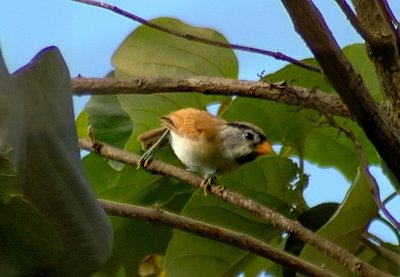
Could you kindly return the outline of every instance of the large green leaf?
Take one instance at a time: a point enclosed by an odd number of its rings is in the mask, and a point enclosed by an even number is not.
[[[237,61],[232,49],[222,49],[175,37],[142,25],[132,32],[119,47],[113,57],[112,61],[115,67],[115,76],[155,76],[160,77],[206,75],[236,78],[238,73]],[[159,117],[177,109],[190,106],[205,109],[209,104],[227,97],[206,96],[194,93],[171,93],[169,94],[137,95],[128,95],[92,97],[78,121],[80,133],[85,136],[85,124],[91,123],[97,140],[108,142],[136,153],[141,152],[141,146],[137,140],[138,135],[160,125]],[[83,161],[94,189],[99,197],[120,201],[150,206],[155,204],[179,212],[193,191],[190,186],[165,177],[155,176],[130,167],[111,167],[106,160],[89,155]],[[113,226],[117,236],[122,235],[116,240],[111,260],[99,274],[122,272],[135,274],[135,268],[146,255],[165,252],[165,247],[172,235],[171,229],[165,228],[156,240],[151,226],[134,221],[113,220]],[[225,38],[217,32],[209,29],[192,27],[178,20],[169,18],[160,18],[151,21],[182,32],[194,34],[207,38],[226,42]],[[157,156],[171,163],[180,164],[169,149],[158,151]],[[129,134],[129,125],[134,127],[133,133]],[[142,250],[133,249],[137,246],[143,248]]]
[[[160,254],[165,253],[167,245],[172,236],[172,229],[164,226],[158,226],[147,224],[140,220],[132,219],[112,218],[115,238],[114,242],[112,255],[110,259],[95,276],[102,276],[106,277],[111,276],[138,276],[138,272],[139,264],[148,256],[152,254]]]
[[[129,35],[113,56],[113,61],[116,76],[120,76],[173,77],[180,77],[198,75],[218,76],[236,78],[238,73],[238,66],[235,54],[232,49],[224,49],[187,40],[164,33],[142,25]],[[120,95],[119,100],[123,108],[135,124],[135,133],[126,148],[135,152],[140,151],[140,146],[136,139],[138,134],[160,125],[159,117],[183,107],[195,107],[204,109],[212,103],[224,97],[206,96],[193,93],[177,94],[170,93],[158,95]],[[151,22],[182,32],[188,33],[210,39],[227,42],[223,36],[214,30],[190,26],[176,19],[168,18],[157,18]]]
[[[181,232],[175,232],[167,251],[166,258],[166,267],[167,275],[174,276],[188,276],[196,268],[203,268],[196,276],[216,276],[227,275],[231,276],[239,273],[244,270],[248,270],[258,258],[254,255],[250,255],[245,251],[224,244]],[[289,216],[297,216],[293,210],[293,206],[297,203],[299,195],[292,188],[293,182],[298,172],[297,166],[290,160],[277,156],[264,158],[252,163],[248,164],[241,170],[220,178],[221,183],[267,206],[275,209]],[[269,241],[280,234],[279,230],[233,205],[223,202],[212,196],[205,197],[200,193],[193,196],[181,213],[186,216],[198,219],[243,233],[248,234],[265,241]],[[207,262],[207,268],[201,265]]]
[[[264,81],[273,82],[286,81],[293,85],[299,86],[312,89],[317,88],[326,92],[335,93],[333,89],[328,82],[324,79],[322,74],[317,73],[304,69],[292,64],[290,64],[276,72],[268,75],[263,78]],[[363,78],[363,80],[371,92],[376,98],[380,98],[381,91],[378,79],[373,65],[368,56],[366,48],[364,44],[354,44],[343,48],[343,51],[354,67]],[[317,61],[313,58],[304,59],[303,62],[314,65],[318,65]]]
[[[2,72],[1,78],[14,85],[13,90],[8,90],[2,84],[0,94],[12,108],[3,120],[1,127],[5,127],[3,143],[9,145],[12,150],[10,160],[15,166],[17,173],[17,185],[24,199],[37,209],[40,214],[56,232],[62,246],[62,257],[52,257],[48,260],[41,260],[40,272],[60,276],[85,275],[94,271],[109,258],[111,250],[112,239],[111,226],[107,217],[97,201],[88,183],[81,164],[72,110],[72,92],[68,70],[60,53],[54,46],[41,51],[30,64],[18,71],[11,77]],[[21,229],[29,229],[33,225],[22,216],[14,220],[20,224]],[[25,255],[27,251],[26,247],[21,247],[10,253],[1,253],[2,258],[7,258],[9,254],[15,255],[18,250],[21,256]],[[43,232],[43,242],[51,238],[50,233]],[[23,246],[22,241],[15,241],[15,245]],[[40,216],[35,214],[35,219],[40,222]],[[37,261],[33,254],[30,261]],[[37,246],[33,245],[30,251],[34,251]],[[25,205],[23,201],[15,205]],[[25,272],[26,276],[33,273]],[[29,259],[23,263],[29,263]]]
[[[133,128],[132,123],[127,114],[123,111],[119,102],[117,96],[95,96],[90,99],[85,108],[84,113],[87,114],[87,120],[94,130],[95,139],[119,147],[124,147],[132,132]]]
[[[340,206],[334,216],[316,233],[328,239],[334,243],[351,252],[355,251],[358,244],[360,243],[361,237],[370,222],[378,213],[378,209],[372,196],[368,179],[362,169],[359,169],[357,175],[351,188],[347,194],[344,201]],[[345,276],[349,273],[347,269],[337,262],[315,250],[312,246],[306,245],[300,255],[300,257],[319,266],[323,266],[341,276]]]
[[[62,247],[61,242],[55,230],[44,217],[43,218],[33,206],[18,197],[14,197],[9,200],[5,201],[0,200],[0,265],[0,276],[31,275],[45,271],[47,265],[55,263],[62,253]]]
[[[373,266],[381,270],[389,273],[395,276],[400,276],[400,267],[396,260],[392,259],[388,259],[388,257],[374,250],[374,248],[367,247],[363,245],[360,251],[359,257]],[[386,248],[383,250],[391,251],[393,255],[397,255],[397,260],[400,253],[400,245],[395,245],[388,243],[383,243],[376,247],[381,248]]]
[[[138,170],[132,167],[125,167],[121,170],[115,170],[104,158],[91,154],[82,159],[88,174],[89,179],[98,197],[121,202],[138,204],[146,206],[153,206],[157,204],[164,209],[180,212],[193,190],[190,186],[165,177],[152,175],[142,170]],[[98,274],[100,276],[115,276],[122,268],[128,277],[138,275],[138,267],[141,261],[151,254],[165,253],[168,243],[172,236],[172,229],[167,227],[156,227],[142,222],[138,220],[114,218],[112,221],[115,239],[111,258]]]
[[[238,73],[238,69],[236,57],[231,49],[221,48],[197,42],[191,41],[162,32],[146,26],[141,26],[128,36],[115,53],[112,60],[116,70],[116,76],[152,76],[157,77],[162,76],[167,77],[200,75],[217,76],[223,76],[232,78],[236,78]],[[211,29],[194,27],[186,24],[176,19],[163,17],[152,20],[151,22],[172,29],[176,31],[193,35],[216,41],[227,42],[223,35]]]
[[[238,119],[252,121],[264,129],[269,139],[273,142],[281,145],[288,150],[293,149],[292,153],[322,167],[333,167],[339,170],[349,181],[354,179],[360,162],[353,143],[343,134],[328,124],[323,116],[317,111],[301,109],[268,101],[263,101],[252,99],[236,98],[222,116],[230,120]],[[302,69],[293,65],[289,65],[275,73],[264,77],[269,81],[280,81],[285,80],[294,84],[312,89],[317,88],[334,93],[331,87],[319,74]],[[377,78],[372,65],[367,56],[364,45],[356,44],[345,48],[344,51],[350,60],[363,77],[372,92],[379,98],[380,92]],[[336,122],[353,132],[362,146],[366,157],[370,164],[379,164],[379,159],[375,149],[369,141],[360,127],[350,119],[335,117]],[[306,61],[315,64],[315,60],[310,59]]]

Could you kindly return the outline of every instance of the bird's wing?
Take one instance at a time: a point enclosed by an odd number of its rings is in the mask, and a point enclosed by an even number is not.
[[[197,139],[201,137],[208,139],[217,137],[216,134],[220,129],[222,125],[227,124],[224,120],[216,117],[208,113],[208,112],[191,108],[186,108],[174,112],[167,116],[160,117],[162,121],[166,126],[166,127],[180,135],[186,137],[190,139]]]

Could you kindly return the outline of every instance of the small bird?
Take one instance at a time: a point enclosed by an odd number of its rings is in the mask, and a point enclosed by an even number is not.
[[[271,146],[266,137],[261,129],[251,123],[239,122],[228,122],[205,111],[192,108],[185,108],[173,112],[160,118],[164,126],[151,130],[139,136],[138,139],[142,144],[143,149],[148,151],[141,157],[140,166],[146,167],[155,151],[160,147],[166,146],[170,144],[175,154],[184,165],[186,165],[189,171],[196,172],[205,178],[203,185],[206,193],[207,186],[211,184],[217,176],[226,172],[236,169],[245,163],[252,161],[259,156],[267,154],[271,152]]]

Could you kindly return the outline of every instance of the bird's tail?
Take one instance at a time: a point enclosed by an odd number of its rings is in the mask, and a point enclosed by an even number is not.
[[[168,129],[164,126],[159,128],[153,129],[149,131],[138,136],[138,141],[142,143],[142,148],[143,150],[147,150],[155,143],[156,143],[167,130]],[[168,137],[165,137],[158,147],[159,149],[168,145]]]

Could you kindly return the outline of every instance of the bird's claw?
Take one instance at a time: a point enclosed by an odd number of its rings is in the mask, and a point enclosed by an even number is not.
[[[204,196],[207,197],[208,195],[208,191],[209,191],[211,186],[215,183],[215,178],[213,177],[208,177],[206,178],[201,182],[200,187],[203,191]]]
[[[138,169],[143,168],[147,168],[149,165],[151,163],[153,154],[148,151],[144,153],[141,157],[138,163],[137,168]]]

